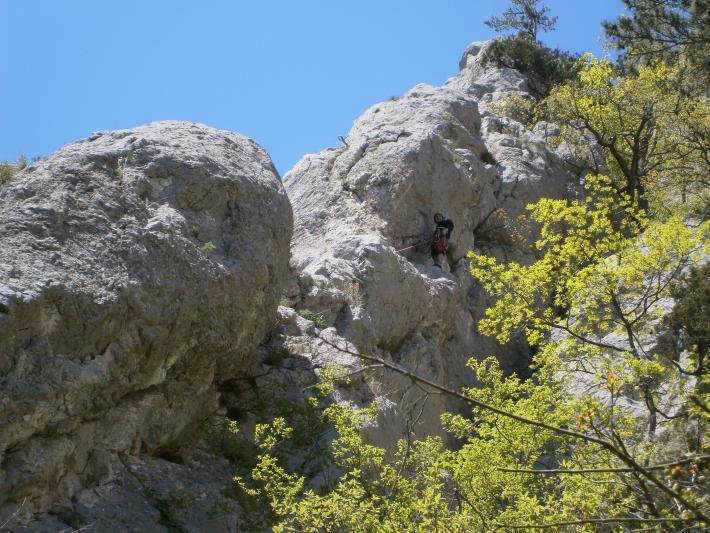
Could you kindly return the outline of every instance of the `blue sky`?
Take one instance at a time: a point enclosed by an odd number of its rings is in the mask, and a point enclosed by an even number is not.
[[[0,17],[4,25],[0,37],[0,160],[15,160],[19,154],[47,156],[66,143],[86,137],[94,131],[125,128],[163,119],[188,120],[243,133],[265,146],[282,174],[291,168],[302,155],[339,144],[336,137],[347,133],[355,119],[369,106],[423,82],[439,84],[457,72],[460,55],[468,43],[494,35],[482,22],[506,9],[506,0],[307,0],[297,1],[197,0],[0,0]],[[600,24],[621,14],[621,0],[546,0],[553,14],[560,16],[557,31],[543,36],[544,42],[570,51],[602,53]]]

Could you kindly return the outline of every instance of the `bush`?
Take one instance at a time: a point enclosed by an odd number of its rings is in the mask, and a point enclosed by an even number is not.
[[[530,93],[538,99],[546,98],[556,85],[575,79],[580,68],[575,55],[556,49],[552,49],[541,44],[520,36],[511,36],[492,43],[485,53],[482,59],[482,65],[492,64],[499,67],[510,68],[517,70],[527,78]]]
[[[217,247],[212,241],[208,241],[200,248],[206,253],[210,253],[214,252],[217,248]]]
[[[5,162],[0,164],[0,187],[4,185],[9,182],[12,178],[19,170],[18,165],[10,163]]]
[[[523,124],[530,129],[531,129],[540,118],[539,116],[538,103],[533,99],[524,96],[520,93],[513,93],[492,103],[488,106],[490,110],[503,116],[511,118]]]
[[[7,162],[0,162],[0,187],[1,187],[8,183],[19,171],[23,170],[31,163],[33,163],[42,159],[40,156],[35,156],[30,160],[24,155],[20,155],[15,163]]]
[[[317,328],[322,329],[328,326],[327,321],[322,313],[317,313],[312,311],[308,309],[301,309],[296,311],[301,317],[314,323]]]

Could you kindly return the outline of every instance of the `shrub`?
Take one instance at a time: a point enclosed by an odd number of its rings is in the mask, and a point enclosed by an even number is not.
[[[533,99],[526,97],[519,93],[513,93],[492,103],[488,106],[490,110],[500,115],[511,118],[523,124],[528,128],[532,128],[539,119],[538,112],[538,103]]]
[[[577,62],[577,56],[558,49],[552,49],[541,44],[520,36],[511,36],[492,43],[485,53],[482,59],[482,65],[492,64],[499,67],[511,68],[517,70],[527,78],[529,90],[532,95],[539,99],[545,98],[556,85],[575,79],[580,67]]]
[[[314,323],[315,326],[320,329],[327,327],[327,322],[323,314],[314,312],[308,309],[302,309],[297,311],[297,312],[301,317]]]
[[[217,248],[217,247],[212,241],[208,241],[203,245],[201,249],[206,253],[210,253],[214,252]]]
[[[19,170],[18,165],[10,163],[4,162],[0,164],[0,187],[4,185],[9,182],[12,178]]]
[[[0,187],[1,187],[8,183],[19,171],[23,170],[31,163],[33,163],[42,159],[40,156],[35,156],[30,160],[26,155],[20,155],[15,163],[7,162],[0,162]]]

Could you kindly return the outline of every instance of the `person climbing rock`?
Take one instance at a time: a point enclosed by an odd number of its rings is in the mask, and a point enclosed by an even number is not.
[[[449,240],[454,227],[453,222],[445,217],[440,211],[434,214],[434,219],[436,226],[431,243],[431,254],[435,267],[442,268],[442,264],[449,244]]]

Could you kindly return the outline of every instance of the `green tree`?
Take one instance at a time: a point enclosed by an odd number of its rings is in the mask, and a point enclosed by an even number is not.
[[[685,269],[700,262],[709,251],[710,223],[694,229],[675,216],[664,222],[648,220],[628,197],[618,195],[609,178],[595,177],[587,180],[587,197],[582,201],[569,202],[545,199],[529,207],[534,220],[541,224],[541,237],[536,243],[541,259],[529,265],[513,263],[504,266],[492,258],[470,254],[472,274],[496,300],[478,329],[505,342],[515,332],[525,332],[530,343],[540,347],[535,362],[540,370],[538,378],[542,384],[559,380],[567,408],[578,415],[578,421],[568,420],[567,425],[599,440],[569,449],[564,463],[592,474],[587,478],[580,472],[563,474],[565,497],[584,498],[584,492],[594,490],[595,475],[607,473],[633,490],[623,491],[611,503],[625,502],[634,508],[633,515],[657,519],[674,516],[674,496],[669,493],[680,489],[685,500],[682,516],[693,516],[707,524],[710,507],[707,479],[702,476],[695,482],[693,469],[684,470],[687,464],[702,470],[708,451],[708,374],[703,353],[696,344],[684,358],[659,350],[656,326],[672,294],[680,295],[673,287]],[[616,474],[632,464],[644,465],[665,461],[679,467],[632,480]],[[688,316],[681,297],[676,316]],[[622,511],[603,507],[596,510],[618,516]],[[694,453],[706,457],[693,464]],[[564,476],[579,476],[571,483]],[[690,331],[695,325],[691,319],[687,326]]]
[[[629,14],[620,16],[616,21],[604,23],[604,30],[612,45],[625,52],[633,60],[647,61],[660,59],[677,63],[681,56],[686,56],[703,74],[707,80],[710,75],[710,55],[706,52],[710,42],[710,2],[706,0],[622,0]]]
[[[557,21],[557,17],[550,17],[548,7],[540,3],[540,0],[511,0],[511,5],[502,15],[502,17],[494,16],[484,23],[493,29],[498,33],[509,31],[516,31],[519,36],[522,36],[534,42],[537,41],[538,30],[545,32],[553,30]]]
[[[471,254],[472,274],[496,300],[479,329],[505,342],[513,332],[523,331],[538,348],[534,379],[524,381],[514,376],[504,376],[494,358],[469,362],[482,386],[457,392],[417,376],[373,355],[359,354],[364,360],[409,376],[427,390],[467,400],[472,409],[469,415],[445,415],[442,422],[463,444],[458,450],[447,450],[439,439],[403,440],[391,460],[383,449],[367,444],[359,429],[376,414],[372,408],[359,410],[350,404],[332,404],[323,413],[338,433],[329,450],[343,475],[334,488],[315,489],[304,476],[289,471],[277,449],[291,438],[292,431],[281,418],[258,429],[262,452],[249,481],[237,480],[242,491],[265,502],[274,513],[275,531],[479,531],[501,528],[575,527],[580,531],[615,531],[627,528],[653,528],[659,532],[710,526],[710,485],[705,474],[710,458],[707,376],[696,351],[678,360],[654,349],[655,326],[682,270],[699,262],[708,251],[709,223],[693,230],[676,217],[664,222],[649,221],[628,198],[620,198],[608,178],[596,177],[587,180],[587,197],[580,201],[542,200],[528,208],[542,228],[536,245],[541,257],[530,265],[499,264],[494,258]]]
[[[672,286],[672,295],[676,302],[674,308],[664,321],[664,328],[669,330],[667,336],[672,344],[669,356],[679,359],[683,350],[688,350],[697,355],[698,361],[697,366],[700,373],[704,372],[710,352],[710,262],[691,270]]]
[[[548,117],[562,126],[559,142],[571,153],[571,158],[594,172],[606,171],[613,179],[613,186],[643,208],[652,207],[657,213],[679,205],[685,205],[687,209],[702,213],[708,208],[708,176],[710,169],[708,138],[710,131],[710,105],[707,99],[699,95],[693,96],[679,92],[681,69],[662,64],[641,66],[635,74],[621,76],[610,62],[588,55],[581,59],[578,79],[555,88],[544,104]]]
[[[483,65],[491,63],[499,67],[510,68],[517,70],[527,78],[529,92],[538,99],[546,98],[554,87],[575,78],[579,70],[578,57],[572,54],[556,49],[552,49],[529,38],[516,35],[495,41],[488,47],[482,60]]]

